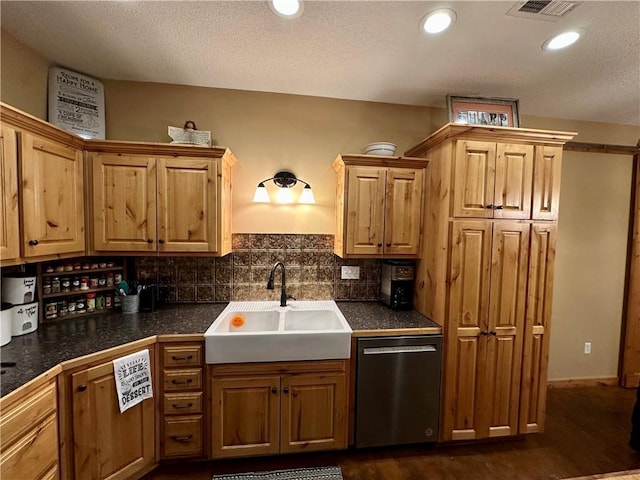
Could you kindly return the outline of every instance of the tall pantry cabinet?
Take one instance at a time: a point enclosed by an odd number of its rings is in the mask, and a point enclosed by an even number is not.
[[[443,326],[444,340],[443,398],[441,416],[441,441],[477,439],[543,431],[544,422],[551,300],[559,197],[562,145],[574,137],[575,133],[511,128],[447,124],[404,155],[421,156],[429,160],[422,254],[416,277],[415,307]]]

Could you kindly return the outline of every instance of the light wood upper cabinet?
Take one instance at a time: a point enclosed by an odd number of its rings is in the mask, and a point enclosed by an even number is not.
[[[336,230],[334,252],[341,257],[397,257],[416,258],[419,254],[422,229],[422,206],[424,195],[424,174],[427,162],[419,159],[367,156],[342,155],[337,157],[333,164],[337,179]]]
[[[532,218],[536,220],[557,220],[558,216],[561,177],[562,159],[562,148],[555,146],[537,146],[535,154],[534,182],[533,195]]]
[[[0,104],[2,140],[2,193],[3,201],[0,238],[2,264],[37,261],[48,258],[81,255],[85,254],[84,195],[84,163],[82,151],[84,140],[5,104]],[[18,228],[16,228],[16,211],[18,215]]]
[[[210,381],[212,395],[211,412],[212,458],[219,458],[340,449],[347,448],[347,385],[345,361],[328,361],[324,362],[291,362],[273,364],[219,365],[211,366]]]
[[[444,389],[443,436],[445,440],[463,440],[516,434],[518,427],[522,341],[524,324],[529,243],[529,224],[503,221],[454,221],[451,234],[450,303],[447,334],[444,339],[447,345],[445,358],[446,372]]]
[[[181,253],[210,253],[222,256],[231,252],[231,169],[236,159],[229,150],[222,148],[178,147],[174,145],[135,144],[112,142],[88,142],[89,156],[90,172],[93,188],[91,202],[93,215],[92,234],[92,250],[99,251]]]
[[[0,162],[0,176],[2,191],[2,202],[0,206],[0,257],[3,261],[14,260],[20,258],[18,186],[18,153],[16,131],[12,128],[0,123]]]
[[[534,147],[530,145],[497,143],[468,140],[461,140],[456,143],[453,192],[453,217],[501,218],[506,219],[526,219],[530,217],[534,152]]]
[[[155,462],[155,408],[153,399],[148,399],[120,414],[118,405],[112,360],[71,374],[71,396],[70,415],[72,420],[73,440],[74,478],[95,480],[102,479],[116,480],[134,477]],[[154,350],[150,349],[151,366],[153,366]]]

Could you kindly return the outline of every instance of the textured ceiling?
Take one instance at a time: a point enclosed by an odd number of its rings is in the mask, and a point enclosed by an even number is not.
[[[505,14],[516,2],[484,1],[306,1],[302,17],[288,21],[273,14],[266,1],[80,1],[0,1],[1,27],[56,64],[99,78],[144,81],[306,95],[403,104],[444,107],[446,94],[519,98],[521,114],[640,125],[640,1],[583,1],[571,12],[554,22],[512,17]],[[457,20],[449,31],[427,38],[418,31],[419,21],[428,11],[446,6],[457,11]],[[584,28],[584,38],[567,50],[550,53],[540,50],[545,39],[567,28]]]

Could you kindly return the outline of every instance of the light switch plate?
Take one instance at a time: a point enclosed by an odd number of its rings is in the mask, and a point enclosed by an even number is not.
[[[341,279],[351,279],[356,280],[360,278],[360,267],[358,266],[342,266],[341,269]]]

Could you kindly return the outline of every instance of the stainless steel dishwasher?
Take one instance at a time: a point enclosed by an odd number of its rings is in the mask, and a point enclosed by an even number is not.
[[[442,353],[442,335],[416,335],[416,336],[370,337],[358,339],[357,355],[355,447],[368,447],[426,442],[436,442],[438,434],[439,406]]]

